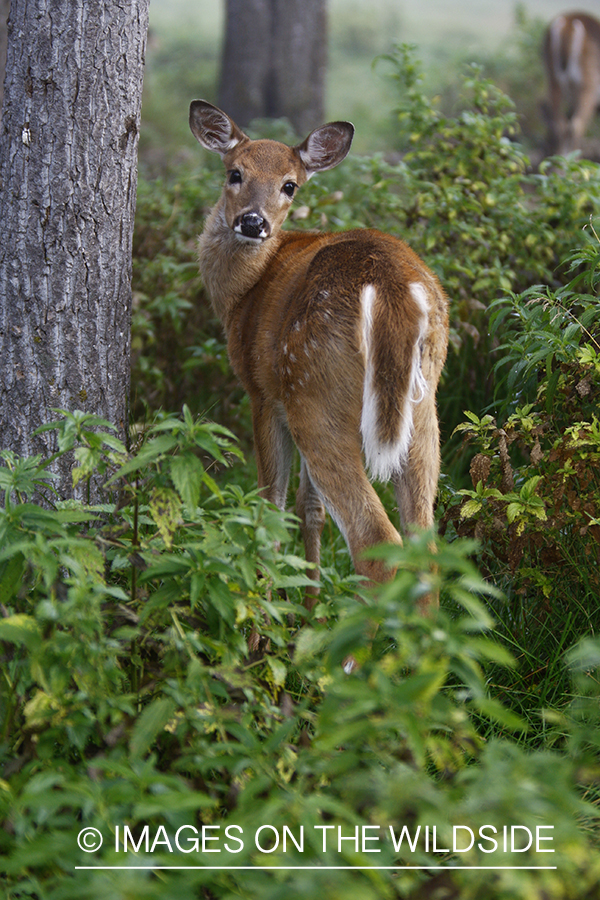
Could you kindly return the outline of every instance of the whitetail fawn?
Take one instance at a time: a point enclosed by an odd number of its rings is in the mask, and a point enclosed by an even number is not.
[[[551,153],[564,154],[581,148],[583,137],[600,103],[600,21],[582,12],[558,15],[550,24],[546,32],[544,44],[544,55],[549,87],[548,121]]]
[[[377,583],[392,576],[381,560],[363,558],[363,550],[381,542],[401,542],[365,472],[382,481],[392,479],[404,529],[431,527],[439,470],[439,437],[435,395],[447,348],[448,322],[447,299],[436,277],[407,245],[397,238],[370,229],[328,234],[281,230],[297,189],[315,173],[334,167],[346,157],[355,131],[350,123],[334,122],[315,129],[302,144],[291,148],[274,140],[250,140],[225,113],[202,99],[190,103],[190,128],[202,146],[221,155],[227,174],[222,195],[209,215],[199,242],[200,269],[215,311],[226,331],[230,361],[250,397],[259,483],[265,497],[284,509],[294,442],[302,455],[297,507],[312,577],[318,577],[321,535],[327,508],[346,540],[357,572]],[[315,606],[317,590],[307,591],[306,607]]]

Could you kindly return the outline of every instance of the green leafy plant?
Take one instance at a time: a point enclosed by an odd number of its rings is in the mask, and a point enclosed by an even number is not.
[[[577,634],[597,631],[598,559],[600,536],[597,519],[600,509],[598,396],[600,372],[596,364],[598,348],[598,242],[593,229],[589,240],[570,256],[568,266],[573,280],[555,290],[535,288],[497,300],[490,306],[493,335],[502,335],[494,368],[500,375],[496,384],[497,419],[489,414],[481,418],[472,412],[457,429],[476,451],[470,462],[472,489],[459,489],[449,498],[444,517],[445,526],[481,541],[480,559],[495,583],[501,585],[511,600],[505,611],[497,607],[507,633],[524,660],[521,702],[530,707],[537,694],[555,698],[567,689],[561,659],[564,648]]]
[[[440,505],[443,539],[416,534],[398,546],[376,549],[397,571],[391,582],[368,591],[353,574],[342,538],[327,526],[318,606],[308,615],[301,600],[308,580],[294,517],[264,503],[227,425],[246,442],[250,420],[195,268],[195,236],[222,178],[210,165],[196,176],[140,185],[134,264],[134,425],[128,449],[115,440],[111,424],[74,411],[57,420],[58,454],[74,454],[74,479],[102,484],[105,503],[64,502],[53,490],[52,460],[0,453],[0,856],[8,898],[177,898],[314,896],[416,899],[435,895],[496,900],[592,899],[598,894],[598,547],[600,543],[597,294],[600,257],[593,227],[580,234],[599,200],[597,167],[582,160],[550,161],[532,176],[513,137],[516,119],[508,98],[471,68],[455,113],[443,112],[425,94],[411,52],[399,49],[390,59],[404,97],[398,120],[402,160],[356,159],[305,186],[289,223],[292,228],[378,227],[406,238],[438,272],[452,296],[453,347],[439,401],[449,431],[458,426],[446,454],[463,439],[462,458],[443,482]],[[524,830],[551,829],[553,856],[540,846],[502,848],[503,828],[518,824]],[[441,610],[427,619],[414,613],[417,599],[432,590],[440,595]],[[77,840],[87,828],[97,828],[105,841],[97,853],[86,853]],[[527,870],[488,869],[495,834],[503,866],[538,866]],[[349,653],[360,663],[349,677],[342,666]],[[208,409],[224,424],[216,427],[197,414]],[[470,485],[459,473],[470,456]]]
[[[485,672],[490,663],[512,669],[514,660],[491,635],[492,621],[481,600],[498,595],[469,560],[473,544],[435,542],[426,534],[378,552],[399,570],[395,579],[357,603],[355,582],[334,586],[325,579],[318,620],[305,621],[293,593],[307,583],[301,562],[273,545],[288,540],[289,518],[233,487],[216,491],[211,480],[202,479],[192,499],[177,487],[185,467],[193,484],[199,470],[190,453],[210,447],[221,461],[231,448],[224,433],[186,414],[161,421],[111,479],[123,495],[103,516],[78,504],[79,521],[29,503],[32,527],[22,519],[1,552],[2,560],[22,558],[22,580],[6,594],[0,636],[3,658],[0,811],[4,826],[0,839],[8,896],[175,897],[277,896],[280,890],[412,899],[443,884],[462,897],[514,898],[571,897],[570,884],[593,892],[600,878],[596,852],[577,819],[593,820],[594,808],[576,793],[581,763],[592,764],[584,698],[590,695],[590,648],[571,656],[582,698],[563,725],[572,735],[571,756],[549,751],[528,753],[507,736],[528,726],[488,691]],[[517,822],[534,833],[540,822],[552,827],[557,870],[534,869],[518,881],[500,869],[493,882],[473,866],[490,863],[479,847],[451,850],[454,832]],[[168,540],[150,510],[150,498],[159,485],[178,494],[180,522],[170,522]],[[427,619],[414,612],[418,595],[439,589],[445,611]],[[103,847],[91,856],[77,842],[92,827],[104,837]],[[502,865],[539,862],[534,850],[502,855]],[[248,653],[249,625],[269,642],[268,652]],[[349,678],[340,663],[350,651],[362,666]],[[435,823],[442,844],[435,851],[424,828]],[[413,868],[368,871],[377,849],[377,865]],[[504,736],[483,740],[481,722]],[[415,866],[440,866],[451,868],[427,876]],[[275,587],[285,587],[292,599],[273,598]],[[130,591],[137,569],[143,574],[136,594]],[[323,621],[335,592],[335,616]],[[264,866],[286,866],[275,875]],[[136,867],[154,867],[157,878]],[[221,872],[212,869],[216,849]],[[125,866],[125,871],[88,867]]]

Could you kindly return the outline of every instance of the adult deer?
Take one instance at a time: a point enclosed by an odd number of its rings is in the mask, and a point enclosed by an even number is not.
[[[190,107],[190,128],[202,146],[221,155],[227,173],[223,192],[208,217],[199,242],[200,270],[216,313],[226,330],[230,362],[250,397],[259,483],[267,499],[284,509],[294,441],[302,456],[297,504],[311,575],[318,577],[321,534],[327,508],[346,539],[357,572],[376,582],[391,577],[381,560],[364,559],[362,552],[376,543],[401,541],[368,477],[362,460],[374,478],[393,481],[403,526],[431,527],[439,470],[439,440],[435,393],[446,355],[448,324],[447,299],[437,279],[403,241],[370,229],[336,233],[281,231],[297,189],[315,173],[335,167],[348,153],[355,129],[347,122],[333,122],[316,129],[296,148],[271,140],[250,140],[223,111],[200,99]],[[310,610],[316,601],[316,590],[307,591],[306,604]]]
[[[558,15],[550,24],[546,32],[544,44],[544,55],[549,86],[549,105],[548,110],[550,150],[554,153],[565,154],[581,147],[584,135],[600,102],[600,22],[584,12]]]

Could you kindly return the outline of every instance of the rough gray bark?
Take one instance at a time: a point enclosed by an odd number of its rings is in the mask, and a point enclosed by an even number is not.
[[[10,3],[10,0],[0,0],[0,119],[3,99],[5,69],[7,46],[7,21]]]
[[[298,134],[303,135],[324,121],[324,89],[326,66],[327,28],[326,0],[226,0],[226,29],[222,59],[219,104],[241,126],[258,117],[288,117]]]
[[[11,0],[4,102],[0,146],[0,445],[23,456],[55,450],[54,432],[31,437],[36,426],[56,418],[50,408],[79,409],[102,416],[117,425],[124,437],[128,413],[131,285],[131,251],[137,180],[137,152],[149,0]],[[59,489],[64,497],[73,494],[68,463],[61,468]]]

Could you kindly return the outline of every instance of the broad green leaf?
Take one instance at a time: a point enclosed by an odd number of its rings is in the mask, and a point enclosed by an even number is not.
[[[205,473],[202,464],[194,453],[182,453],[171,458],[169,464],[169,469],[173,483],[189,513],[193,516],[199,503],[201,486],[203,482]]]
[[[129,741],[130,751],[134,757],[141,757],[150,749],[160,732],[162,732],[174,714],[176,707],[174,701],[168,698],[157,698],[144,709],[136,721]]]
[[[4,618],[0,618],[0,639],[12,643],[23,644],[30,650],[36,649],[41,643],[41,634],[36,620],[30,616],[23,614],[18,614]]]

